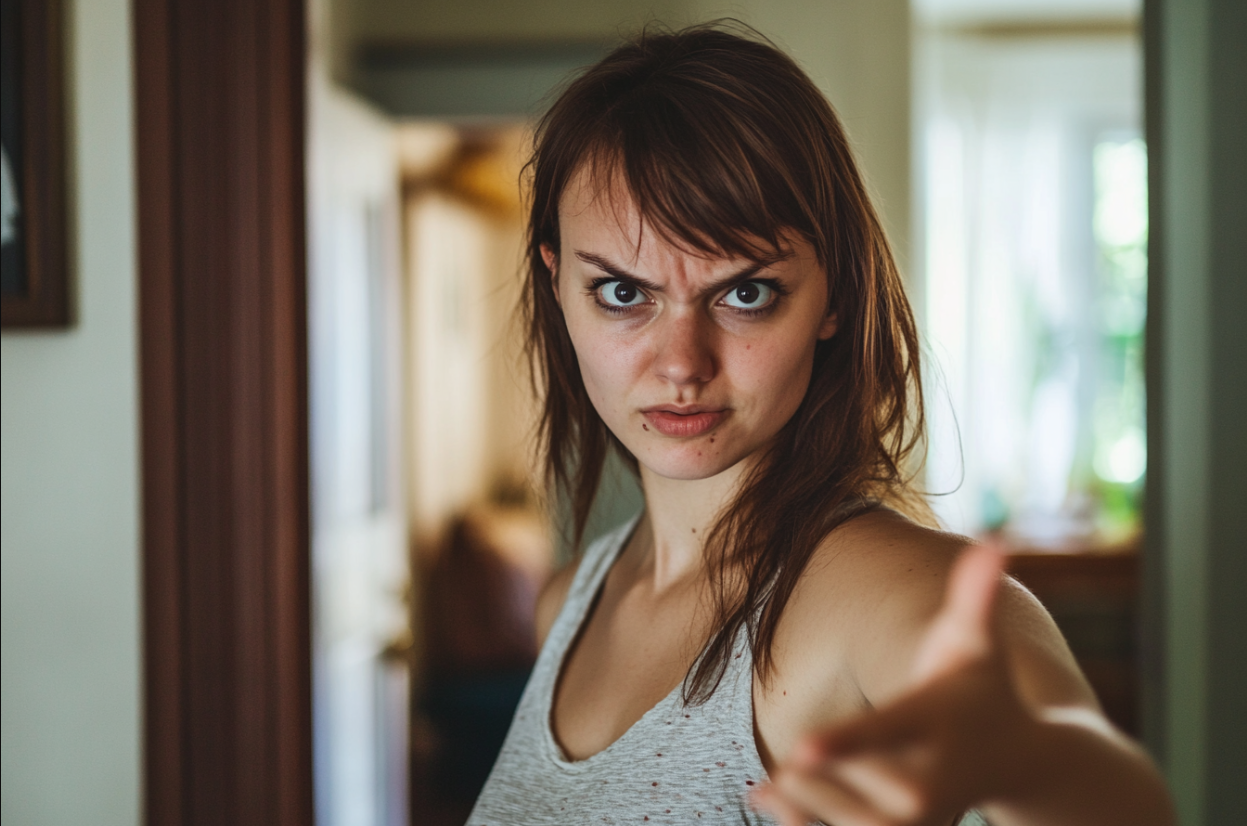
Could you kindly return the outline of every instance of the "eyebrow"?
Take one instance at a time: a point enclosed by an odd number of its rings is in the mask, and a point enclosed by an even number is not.
[[[716,293],[733,285],[751,279],[763,269],[781,261],[788,260],[794,256],[794,251],[786,250],[772,253],[729,275],[717,280],[699,291],[702,295]],[[648,291],[662,292],[663,288],[655,283],[625,270],[617,264],[598,254],[576,250],[574,254],[576,258],[600,270],[615,279],[636,285]]]

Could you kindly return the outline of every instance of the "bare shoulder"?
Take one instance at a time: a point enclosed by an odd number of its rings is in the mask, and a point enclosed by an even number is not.
[[[921,639],[943,603],[949,574],[958,555],[972,541],[964,537],[923,527],[892,511],[880,508],[853,519],[833,531],[817,549],[786,606],[777,637],[777,664],[795,672],[805,671],[812,680],[826,679],[828,648],[841,675],[848,675],[866,703],[878,704],[904,690]],[[1039,602],[1016,581],[1005,577],[996,611],[1002,640],[1024,696],[1038,704],[1094,705],[1094,700],[1054,622]]]
[[[564,603],[576,573],[577,564],[574,560],[554,574],[543,587],[537,598],[535,624],[538,648],[542,646]]]

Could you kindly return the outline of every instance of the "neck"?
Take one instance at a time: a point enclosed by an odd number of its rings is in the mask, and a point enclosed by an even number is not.
[[[637,536],[641,551],[639,560],[652,580],[655,590],[660,590],[698,574],[704,566],[704,540],[723,508],[736,495],[741,481],[748,469],[748,462],[741,462],[713,477],[696,480],[679,480],[662,477],[641,466],[641,479],[646,505],[646,514]]]

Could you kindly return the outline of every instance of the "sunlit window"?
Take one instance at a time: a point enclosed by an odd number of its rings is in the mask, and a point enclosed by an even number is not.
[[[1146,151],[1139,134],[1139,49],[1130,33],[1065,36],[943,31],[925,36],[918,55],[924,325],[928,349],[931,438],[926,480],[938,513],[950,528],[970,534],[1001,533],[1016,544],[1031,547],[1107,546],[1129,541],[1137,534],[1146,461],[1142,353],[1147,274]]]
[[[1096,245],[1099,300],[1100,358],[1094,420],[1093,468],[1100,487],[1102,530],[1114,535],[1134,528],[1138,524],[1139,495],[1146,466],[1145,401],[1143,370],[1143,347],[1147,281],[1147,236],[1146,149],[1138,137],[1103,140],[1095,146],[1093,158],[1095,197],[1093,224]]]

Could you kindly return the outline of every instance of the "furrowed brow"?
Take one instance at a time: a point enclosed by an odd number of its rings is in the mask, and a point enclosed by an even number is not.
[[[750,280],[762,270],[775,264],[793,257],[794,252],[790,250],[781,250],[765,256],[736,272],[717,280],[700,291],[703,295],[716,293],[738,283]],[[619,280],[634,284],[648,290],[662,292],[662,287],[637,275],[630,273],[601,255],[582,251],[575,251],[574,255],[580,260]]]
[[[592,253],[580,251],[575,251],[575,256],[580,260],[599,269],[606,274],[621,281],[627,282],[652,291],[661,291],[661,287],[654,283],[634,274],[628,272],[621,267],[602,256]]]
[[[790,250],[781,250],[766,256],[735,272],[708,285],[700,291],[702,295],[714,294],[727,289],[737,284],[751,280],[762,270],[775,264],[793,257],[795,253]]]

